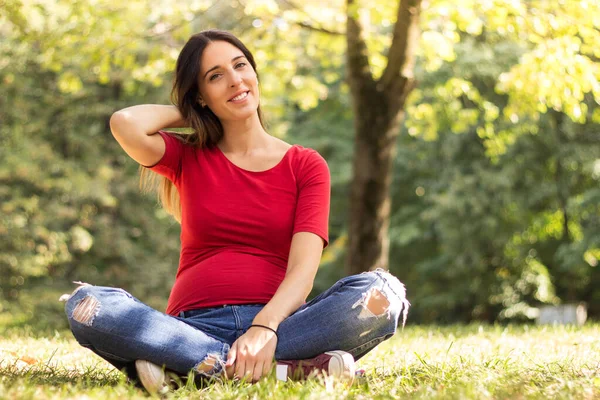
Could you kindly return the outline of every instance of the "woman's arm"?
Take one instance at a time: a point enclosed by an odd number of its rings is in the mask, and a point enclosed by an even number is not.
[[[323,251],[323,240],[318,235],[308,232],[297,232],[292,239],[288,264],[285,277],[273,297],[255,317],[252,323],[264,325],[276,330],[281,322],[299,308],[303,304],[311,290]],[[227,358],[226,369],[228,377],[236,376],[251,379],[255,382],[270,371],[277,343],[273,332],[263,328],[251,328],[232,345]]]
[[[177,108],[171,105],[161,105],[148,104],[132,106],[118,111],[111,116],[110,123],[111,132],[124,150],[129,156],[142,165],[153,165],[161,159],[165,151],[165,145],[163,139],[158,135],[153,135],[159,130],[167,128],[186,127],[185,122]]]
[[[308,232],[297,232],[292,239],[289,258],[285,277],[275,294],[265,307],[254,317],[253,324],[266,325],[276,330],[279,324],[302,305],[311,291],[323,251],[323,240],[318,235]]]

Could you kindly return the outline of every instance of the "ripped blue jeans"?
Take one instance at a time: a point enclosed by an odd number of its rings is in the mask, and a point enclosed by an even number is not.
[[[81,345],[91,350],[134,379],[136,375],[134,364],[137,359],[148,360],[180,375],[186,375],[193,369],[198,375],[217,376],[221,374],[230,347],[249,327],[264,304],[229,305],[184,311],[178,316],[164,314],[144,304],[122,289],[83,284],[67,297],[65,309],[72,332]],[[275,360],[294,360],[310,358],[327,351],[342,350],[351,353],[357,360],[381,342],[391,337],[396,332],[401,316],[403,325],[409,305],[406,299],[404,286],[397,278],[382,269],[342,278],[327,290],[302,306],[278,326],[278,340],[275,355]],[[205,361],[210,361],[211,369],[207,372]]]

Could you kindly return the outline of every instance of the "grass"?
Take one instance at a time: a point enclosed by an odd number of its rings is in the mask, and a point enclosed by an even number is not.
[[[226,399],[246,398],[251,399],[390,399],[394,398],[427,399],[542,399],[557,398],[600,399],[600,324],[589,324],[583,327],[563,326],[482,326],[476,325],[443,327],[429,326],[411,326],[379,346],[358,362],[358,368],[366,369],[366,375],[350,387],[328,379],[313,379],[307,382],[279,382],[271,377],[255,385],[239,382],[217,381],[200,389],[190,385],[169,394],[167,398]],[[0,398],[17,399],[98,399],[147,398],[146,392],[127,383],[122,374],[91,352],[78,346],[68,331],[56,332],[52,335],[37,334],[26,328],[5,330],[0,338]]]

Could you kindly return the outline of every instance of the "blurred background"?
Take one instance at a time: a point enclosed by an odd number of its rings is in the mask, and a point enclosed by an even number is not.
[[[43,330],[67,327],[58,297],[75,289],[72,280],[121,287],[162,312],[177,270],[179,253],[179,225],[159,207],[155,196],[139,193],[138,165],[123,152],[111,135],[107,122],[114,111],[138,103],[168,104],[175,62],[181,47],[193,33],[210,28],[228,29],[242,39],[255,56],[261,81],[261,98],[271,135],[318,150],[328,161],[332,177],[330,238],[312,295],[358,268],[349,257],[349,237],[361,237],[361,223],[351,229],[354,168],[366,154],[355,139],[363,114],[353,78],[348,56],[349,43],[365,43],[369,75],[376,83],[386,71],[400,0],[321,0],[176,0],[82,1],[50,0],[0,0],[0,330],[21,325]],[[407,96],[395,111],[398,123],[387,126],[393,149],[387,187],[381,194],[382,224],[377,232],[362,232],[366,238],[384,234],[377,260],[405,283],[412,306],[408,323],[531,321],[542,305],[587,302],[590,317],[600,317],[600,32],[600,4],[591,0],[423,0],[418,11],[418,0],[404,0],[405,13],[419,29],[404,37],[415,63],[406,70],[413,86],[399,86]],[[371,97],[372,110],[387,109],[387,102]],[[378,136],[362,127],[362,138]],[[358,269],[368,270],[376,264],[364,262]]]

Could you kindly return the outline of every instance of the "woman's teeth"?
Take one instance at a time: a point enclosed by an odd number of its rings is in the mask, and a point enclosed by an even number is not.
[[[243,99],[248,95],[248,92],[245,92],[231,99],[233,101],[235,101]]]

